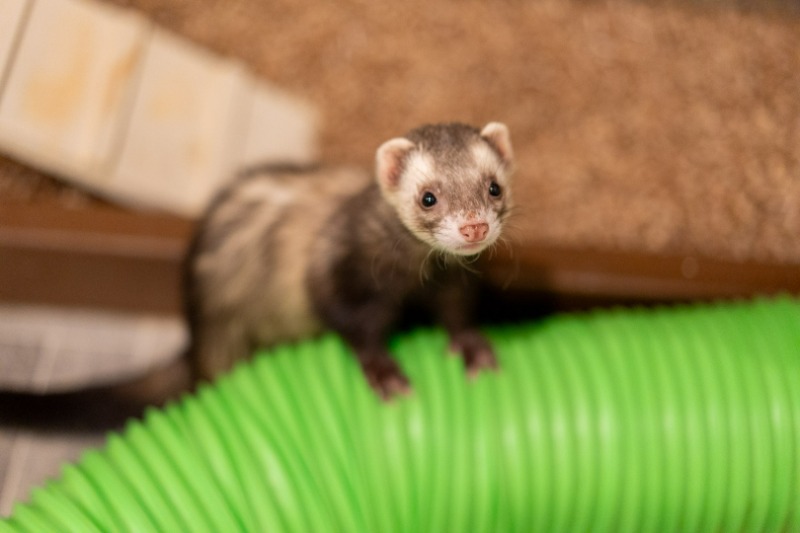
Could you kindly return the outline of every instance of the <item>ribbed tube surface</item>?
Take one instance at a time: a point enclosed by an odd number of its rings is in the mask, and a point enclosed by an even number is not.
[[[197,394],[130,424],[122,434],[111,435],[104,450],[87,453],[77,465],[66,466],[61,479],[35,491],[29,504],[17,505],[11,518],[0,524],[0,531],[254,531],[341,532],[720,531],[800,531],[800,302],[782,299],[655,310],[622,310],[579,316],[558,316],[537,323],[489,330],[501,363],[501,371],[466,380],[460,359],[445,356],[447,340],[440,331],[420,331],[397,338],[392,347],[415,386],[412,396],[384,405],[369,390],[353,358],[334,335],[263,354]]]

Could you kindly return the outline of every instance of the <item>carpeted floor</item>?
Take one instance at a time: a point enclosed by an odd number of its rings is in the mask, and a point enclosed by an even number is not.
[[[347,1],[331,3],[288,0],[108,0],[140,10],[159,23],[223,54],[242,58],[258,73],[312,100],[324,111],[323,154],[327,160],[369,163],[379,142],[424,122],[459,120],[479,124],[491,120],[504,120],[513,132],[518,161],[517,188],[520,207],[515,236],[530,245],[543,244],[587,249],[692,254],[714,258],[800,264],[800,24],[800,16],[791,2],[769,2],[770,7],[746,11],[731,1],[703,3],[682,2],[462,1]],[[50,197],[79,207],[86,198],[5,161],[0,163],[0,195],[25,201]]]

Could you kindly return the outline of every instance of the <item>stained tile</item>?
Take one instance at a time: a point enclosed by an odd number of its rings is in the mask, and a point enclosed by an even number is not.
[[[77,460],[89,449],[101,447],[105,440],[105,435],[101,433],[63,433],[28,430],[21,430],[13,433],[9,439],[0,439],[0,454],[8,455],[0,459],[0,463],[6,462],[5,474],[0,480],[0,516],[9,515],[16,503],[27,501],[31,489],[41,485],[47,480],[58,478],[64,465]]]
[[[86,0],[48,0],[34,2],[0,101],[0,144],[3,150],[38,168],[43,168],[93,187],[101,186],[99,181],[106,173],[133,89],[149,25],[144,19],[133,12]]]
[[[247,99],[248,83],[246,70],[238,63],[212,55],[201,48],[163,31],[157,31],[148,50],[140,86],[135,102],[121,157],[109,186],[113,193],[130,201],[171,210],[186,215],[196,215],[219,184],[234,168],[232,131],[241,128],[244,117],[242,106]]]
[[[197,216],[220,185],[240,166],[264,161],[307,162],[316,157],[316,113],[310,105],[283,91],[254,79],[241,62],[216,55],[189,41],[154,26],[134,11],[90,0],[4,0],[0,5],[0,61],[9,65],[0,97],[0,151],[31,165],[84,186],[122,203],[164,210],[192,217]],[[14,61],[6,60],[10,50]]]
[[[25,11],[28,7],[31,0],[2,0],[0,3],[0,89],[2,89],[2,84],[6,70],[9,68],[13,50],[17,39],[22,29]]]
[[[318,154],[317,138],[318,124],[318,117],[315,109],[306,102],[282,90],[264,83],[259,83],[254,90],[249,116],[247,132],[240,158],[240,163],[245,166],[256,164],[266,161],[279,162],[306,163],[314,161]]]

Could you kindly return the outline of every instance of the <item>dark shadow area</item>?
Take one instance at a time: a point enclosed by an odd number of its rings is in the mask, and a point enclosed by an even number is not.
[[[88,432],[120,430],[128,419],[141,417],[147,407],[163,405],[188,390],[187,372],[182,359],[133,381],[71,392],[47,394],[34,394],[7,392],[0,392],[0,427],[45,430],[49,432]]]
[[[800,3],[792,0],[680,0],[628,0],[633,3],[657,6],[676,6],[695,10],[699,9],[712,11],[716,10],[733,9],[745,13],[761,13],[771,15],[800,15]],[[604,0],[583,0],[583,3],[608,3]]]
[[[0,426],[30,429],[35,428],[55,432],[75,432],[112,430],[121,429],[127,419],[140,416],[145,404],[118,397],[113,388],[98,388],[83,391],[43,395],[5,392],[0,393]]]
[[[128,419],[141,417],[148,406],[161,406],[189,390],[186,366],[182,359],[138,379],[129,382],[65,393],[35,394],[0,392],[0,427],[45,430],[49,432],[96,432],[122,429]],[[477,319],[482,326],[517,323],[539,320],[555,313],[570,312],[584,312],[592,309],[620,306],[648,306],[671,303],[595,296],[558,294],[539,291],[504,290],[484,285],[480,294]],[[419,309],[410,309],[397,329],[400,333],[416,327],[435,326],[429,314]]]

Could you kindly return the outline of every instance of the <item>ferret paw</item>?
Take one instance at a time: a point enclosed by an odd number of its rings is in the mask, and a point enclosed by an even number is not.
[[[485,370],[491,370],[493,371],[498,369],[498,363],[495,354],[490,348],[489,350],[478,350],[474,352],[466,352],[462,354],[465,362],[465,366],[467,374],[470,378],[474,378],[481,372]]]
[[[467,331],[454,336],[451,342],[451,350],[456,353],[460,354],[464,362],[466,373],[470,378],[474,378],[481,372],[485,370],[496,370],[498,367],[497,359],[491,346],[482,334],[476,331]]]
[[[388,401],[399,395],[404,395],[409,393],[411,389],[409,381],[399,366],[392,358],[387,355],[373,356],[360,358],[360,364],[369,384],[383,400]]]

